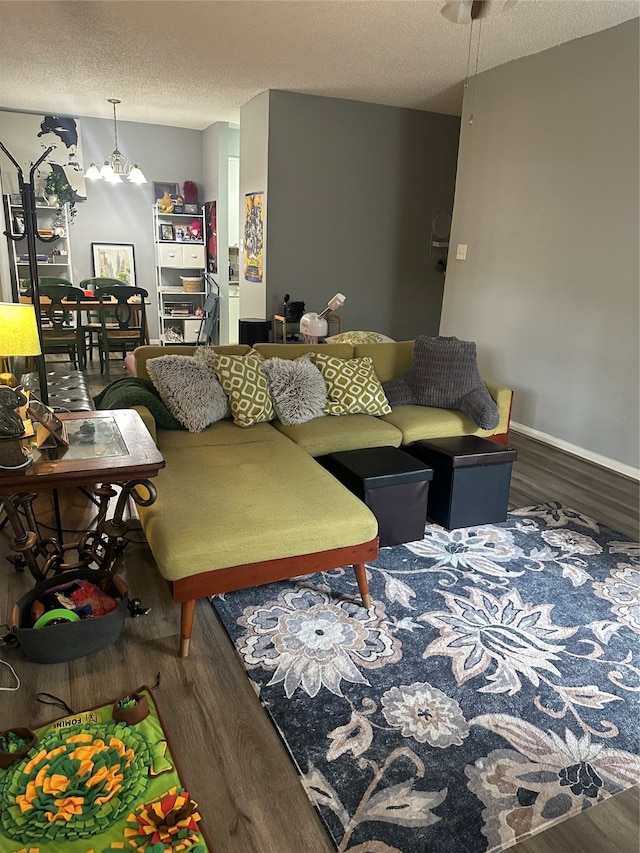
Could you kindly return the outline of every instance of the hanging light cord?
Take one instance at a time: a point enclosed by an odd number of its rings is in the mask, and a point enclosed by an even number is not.
[[[116,104],[120,102],[115,99],[109,99],[113,104],[114,126],[115,151],[118,151],[117,128],[116,111]],[[477,67],[477,61],[476,64]]]
[[[468,88],[471,51],[473,28],[473,18],[471,21],[468,48],[468,53],[466,71],[464,83],[464,89]]]
[[[479,23],[479,30],[478,35],[476,56],[475,65],[474,76],[477,76],[478,70],[478,66],[480,46],[482,29],[482,18],[480,18]]]
[[[464,89],[468,89],[469,79],[468,80],[473,32],[474,19],[472,18],[471,22],[469,42],[467,64],[467,74],[464,85]],[[478,71],[480,46],[482,27],[482,18],[480,18],[476,50],[474,77],[477,76]],[[473,104],[475,87],[470,93],[469,104],[469,124],[473,126]]]

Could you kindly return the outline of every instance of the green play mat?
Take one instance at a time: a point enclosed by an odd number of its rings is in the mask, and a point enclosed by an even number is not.
[[[182,785],[157,708],[148,688],[140,688],[119,705],[119,701],[60,719],[34,730],[38,740],[28,753],[0,772],[0,853],[105,853],[117,850],[138,851],[142,853],[208,853],[209,849],[200,830],[198,808]],[[116,717],[134,714],[124,721],[114,719],[114,708]],[[136,712],[145,713],[149,713],[136,723]]]

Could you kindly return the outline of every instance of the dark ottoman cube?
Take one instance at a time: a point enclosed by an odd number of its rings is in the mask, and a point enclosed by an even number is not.
[[[339,452],[318,458],[319,462],[370,508],[378,520],[380,547],[388,546],[423,539],[426,520],[429,483],[433,475],[431,468],[401,450],[391,447],[378,447]]]
[[[428,498],[428,517],[449,530],[488,523],[498,523],[506,521],[512,464],[517,455],[516,450],[477,436],[465,436],[418,442],[408,448],[410,453],[433,468],[434,474]]]

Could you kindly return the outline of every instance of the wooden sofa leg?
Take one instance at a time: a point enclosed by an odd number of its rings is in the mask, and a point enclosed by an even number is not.
[[[180,646],[180,656],[184,657],[188,656],[189,648],[193,625],[195,608],[195,599],[183,602],[181,606]]]
[[[363,605],[367,610],[371,608],[371,599],[368,587],[368,581],[366,575],[365,563],[360,563],[353,566],[362,600]]]

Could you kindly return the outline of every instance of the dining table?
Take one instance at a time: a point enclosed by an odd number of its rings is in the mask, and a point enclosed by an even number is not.
[[[100,302],[99,297],[85,292],[84,298],[80,300],[80,310],[86,312],[97,312]],[[150,341],[148,326],[148,321],[145,314],[145,343],[149,345]],[[105,306],[113,306],[117,305],[117,301],[114,297],[109,297],[104,300]],[[64,306],[68,305],[72,309],[77,303],[73,300],[63,299],[60,303]],[[19,300],[21,303],[32,304],[31,297],[20,295]],[[133,307],[141,302],[140,297],[133,297],[127,301]],[[43,305],[49,304],[51,299],[41,294],[39,302]],[[148,301],[144,301],[146,306],[152,304]]]

